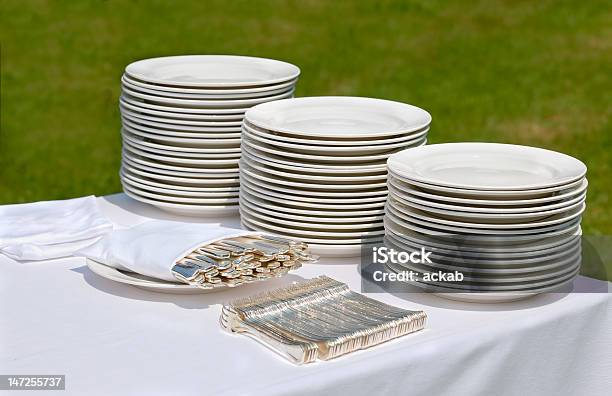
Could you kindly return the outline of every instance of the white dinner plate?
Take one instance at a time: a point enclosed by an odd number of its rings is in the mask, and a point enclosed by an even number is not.
[[[431,264],[423,266],[429,270],[459,271],[466,275],[470,274],[507,277],[507,275],[528,274],[538,273],[543,274],[547,272],[562,270],[569,263],[568,259],[546,259],[544,256],[539,262],[535,262],[529,265],[518,265],[502,263],[492,263],[485,265],[475,264],[466,259],[451,258],[453,259],[443,258],[445,256],[431,254],[429,257]],[[403,245],[394,241],[385,234],[385,245],[398,251],[413,251],[421,249],[410,245]],[[578,257],[581,253],[579,247],[575,246],[571,250],[563,251],[564,258],[571,251],[572,256]]]
[[[289,152],[277,146],[273,146],[256,140],[247,130],[242,129],[242,140],[248,145],[266,153],[293,158],[304,161],[317,162],[329,162],[343,164],[348,164],[370,162],[376,162],[379,164],[384,162],[393,154],[403,149],[401,148],[392,149],[384,153],[378,154],[373,154],[345,156],[324,155],[325,150],[321,151],[321,154],[309,154]],[[410,143],[412,148],[426,143],[426,139],[419,139]]]
[[[316,175],[304,174],[298,171],[285,171],[273,165],[271,166],[265,163],[261,163],[258,158],[254,157],[247,153],[244,153],[241,158],[247,165],[254,169],[282,179],[290,179],[297,181],[316,182],[322,184],[353,184],[364,185],[374,183],[384,183],[387,178],[387,174],[370,174],[344,175],[338,176],[329,174],[327,175]],[[384,187],[382,184],[380,187]]]
[[[402,148],[412,147],[426,138],[427,131],[416,134],[409,139],[393,143],[385,143],[356,146],[344,145],[346,146],[334,146],[287,142],[280,139],[272,139],[245,124],[241,127],[247,131],[248,135],[255,140],[264,144],[291,152],[321,156],[331,156],[335,155],[344,156],[365,156],[383,153]]]
[[[391,198],[408,207],[414,208],[442,219],[470,222],[477,222],[483,224],[492,224],[513,223],[530,222],[547,218],[547,217],[572,210],[578,208],[585,202],[586,194],[580,196],[562,206],[552,209],[540,210],[536,207],[531,212],[523,211],[509,213],[507,212],[501,212],[492,213],[488,212],[462,211],[451,209],[443,209],[418,203],[414,199],[410,199],[396,195],[393,191],[389,193]]]
[[[194,195],[201,193],[233,193],[238,194],[239,190],[239,186],[237,184],[233,186],[189,186],[185,186],[161,182],[141,176],[134,172],[128,168],[122,167],[121,170],[122,175],[138,183],[152,187],[168,190],[179,191]]]
[[[174,164],[181,167],[184,166],[196,168],[206,167],[215,168],[223,167],[223,168],[237,165],[239,161],[239,158],[187,158],[170,156],[165,154],[160,154],[148,151],[142,150],[132,144],[127,140],[123,140],[123,147],[130,152],[145,158],[161,162],[160,165],[169,164]]]
[[[271,183],[283,186],[292,187],[308,191],[310,190],[331,191],[350,191],[371,190],[386,187],[386,182],[373,182],[365,184],[340,184],[332,182],[325,184],[320,182],[314,183],[292,181],[277,177],[269,173],[254,169],[247,163],[243,160],[241,160],[239,165],[241,173],[245,174],[245,178],[251,178],[257,180],[262,180]]]
[[[404,151],[389,158],[388,167],[394,173],[407,179],[440,186],[474,190],[512,190],[510,191],[537,189],[564,185],[583,178],[586,173],[586,166],[581,161],[564,154],[539,148],[515,145],[492,143],[448,143],[431,145]]]
[[[341,217],[331,217],[321,216],[303,215],[288,213],[291,210],[279,211],[278,209],[278,205],[271,205],[260,202],[254,202],[244,195],[243,196],[240,201],[240,205],[244,205],[261,213],[273,216],[280,216],[286,219],[302,222],[309,222],[313,221],[317,223],[330,224],[348,224],[361,223],[382,222],[383,216],[382,214],[374,216]]]
[[[240,216],[243,217],[250,222],[257,225],[259,224],[277,231],[288,230],[299,235],[315,238],[343,239],[360,238],[371,236],[383,236],[382,223],[379,229],[369,229],[361,231],[339,230],[331,230],[327,228],[306,227],[300,224],[295,223],[290,226],[278,222],[277,219],[268,219],[249,211],[242,207],[240,207]]]
[[[220,177],[200,178],[195,178],[176,176],[158,173],[153,169],[145,167],[139,167],[139,165],[134,163],[130,163],[127,159],[123,159],[122,167],[126,169],[130,172],[151,179],[173,184],[178,186],[189,187],[197,187],[208,186],[212,187],[216,186],[223,187],[231,187],[239,185],[239,179],[238,175],[231,177],[224,178]]]
[[[383,144],[392,144],[412,140],[417,137],[426,135],[429,131],[429,127],[406,133],[397,135],[393,135],[376,138],[361,137],[362,140],[349,138],[338,140],[334,140],[329,138],[312,136],[304,137],[298,137],[288,134],[271,130],[260,128],[252,124],[245,117],[244,125],[254,132],[270,139],[296,144],[302,144],[320,146],[339,146],[343,147],[368,146]]]
[[[426,250],[432,254],[429,257],[433,263],[426,265],[434,267],[445,264],[451,267],[460,267],[465,268],[465,271],[477,270],[492,273],[504,274],[506,270],[526,272],[542,271],[541,265],[557,264],[581,250],[581,241],[579,237],[569,243],[547,250],[546,254],[515,258],[509,258],[504,255],[472,256],[464,256],[460,248],[453,250],[447,250],[433,249],[426,247]],[[410,243],[387,232],[385,238],[395,246],[405,251],[409,251],[420,250],[422,246],[417,244]]]
[[[209,88],[195,87],[187,88],[179,86],[168,85],[149,83],[135,79],[126,74],[122,75],[122,81],[126,81],[135,86],[145,88],[161,91],[179,93],[212,94],[232,95],[237,94],[264,93],[271,90],[289,88],[297,83],[297,78],[288,81],[270,85],[257,86],[246,88],[239,88],[223,87]]]
[[[304,179],[316,181],[331,181],[341,183],[353,182],[364,183],[378,181],[387,179],[387,173],[370,173],[338,174],[334,172],[326,172],[328,173],[319,172],[313,175],[305,172],[301,169],[297,167],[288,167],[257,157],[255,157],[245,150],[242,153],[242,158],[253,168],[259,170],[264,170],[276,176],[285,177],[293,179]]]
[[[248,213],[241,211],[241,221],[252,226],[260,227],[264,231],[268,230],[274,233],[281,233],[281,235],[290,235],[306,242],[317,243],[325,243],[330,244],[334,243],[341,244],[347,244],[366,243],[370,241],[382,238],[384,231],[370,231],[350,233],[342,233],[304,230],[279,226],[255,219]]]
[[[518,291],[532,292],[545,287],[557,284],[573,277],[579,271],[581,260],[579,256],[573,261],[575,262],[566,265],[566,270],[557,275],[538,280],[512,283],[506,283],[502,284],[498,282],[465,282],[455,283],[451,285],[447,282],[433,282],[415,281],[426,286],[430,286],[436,288],[441,288],[450,291],[460,292],[468,290],[475,292]],[[394,263],[386,263],[387,267],[395,271],[400,271],[405,270],[405,266]],[[411,266],[413,264],[405,264]]]
[[[104,278],[117,282],[137,287],[148,291],[173,294],[202,294],[228,289],[224,285],[210,289],[204,289],[194,286],[175,282],[171,282],[150,277],[128,271],[120,270],[103,264],[87,258],[86,262],[89,269],[96,274]]]
[[[270,215],[262,212],[256,207],[247,203],[249,202],[242,199],[240,201],[240,210],[245,213],[254,218],[261,221],[271,223],[276,225],[289,227],[296,230],[322,231],[329,232],[336,232],[340,235],[347,233],[351,235],[355,232],[361,232],[373,230],[379,230],[383,227],[382,220],[369,223],[353,223],[349,224],[329,223],[321,223],[316,221],[316,219],[312,219],[305,221],[294,220],[282,217],[278,212],[274,215]]]
[[[242,119],[245,113],[248,108],[195,108],[167,105],[163,105],[148,103],[141,99],[130,97],[122,94],[120,98],[122,104],[128,104],[135,107],[140,111],[156,111],[178,116],[183,117],[203,117],[207,118],[215,116],[222,117],[226,119],[230,117],[233,119]]]
[[[568,290],[570,290],[574,281],[574,277],[568,280],[561,283],[561,284],[546,288],[540,289],[543,290],[535,293],[519,292],[500,292],[478,293],[455,293],[441,292],[431,293],[439,297],[449,300],[472,303],[494,304],[505,303],[522,300],[533,297],[539,294],[562,292]]]
[[[563,277],[558,283],[525,292],[486,292],[482,293],[474,292],[437,292],[433,294],[446,299],[464,302],[477,303],[500,303],[520,300],[540,294],[549,293],[569,293],[573,288],[574,280],[580,271],[575,271],[572,275]]]
[[[171,165],[152,160],[139,154],[129,152],[124,149],[122,153],[128,159],[139,164],[152,168],[183,173],[183,176],[208,177],[200,174],[212,174],[219,175],[219,177],[225,177],[222,175],[231,175],[238,172],[238,168],[235,167],[236,161],[229,162],[222,160],[218,162],[211,162],[209,166],[205,167],[194,167]]]
[[[240,139],[241,135],[240,128],[208,128],[201,130],[188,130],[181,127],[177,130],[171,129],[165,129],[158,126],[152,126],[139,123],[123,118],[122,119],[122,123],[123,127],[131,131],[135,129],[151,133],[175,137],[209,139],[222,139],[233,138]]]
[[[215,205],[237,205],[239,198],[237,197],[224,197],[202,198],[195,198],[156,193],[150,192],[134,186],[122,180],[122,183],[124,191],[129,191],[141,197],[172,203],[208,205],[214,206]]]
[[[550,260],[541,262],[534,265],[515,269],[501,268],[474,268],[460,264],[443,264],[431,255],[430,257],[432,264],[425,265],[408,263],[399,265],[408,269],[419,272],[456,271],[463,273],[464,281],[471,282],[488,282],[492,284],[499,284],[521,282],[528,282],[542,280],[560,276],[569,272],[573,272],[579,264],[577,261],[581,253],[578,249],[576,252],[572,253],[570,258],[565,258],[562,260]],[[392,244],[387,240],[388,246]],[[396,247],[398,250],[402,247]]]
[[[145,151],[172,157],[182,157],[196,159],[206,158],[211,159],[240,158],[240,147],[230,148],[204,148],[200,149],[194,148],[185,148],[174,146],[169,146],[156,143],[150,142],[138,136],[132,134],[125,130],[122,130],[122,137],[135,147]]]
[[[323,193],[312,194],[307,191],[292,189],[281,187],[276,187],[276,185],[250,179],[243,176],[242,182],[252,190],[281,199],[290,201],[294,200],[299,201],[316,203],[343,204],[347,205],[352,204],[360,204],[378,202],[385,202],[387,198],[387,191],[382,189],[367,193],[363,192],[358,195],[342,192],[336,193]]]
[[[385,202],[370,202],[351,204],[345,204],[342,200],[338,200],[336,204],[317,202],[315,203],[296,200],[290,200],[280,199],[274,196],[259,193],[251,189],[247,186],[241,186],[241,190],[247,193],[252,197],[268,201],[268,203],[275,203],[280,206],[280,205],[297,208],[298,209],[305,209],[321,211],[337,212],[337,216],[344,214],[348,214],[349,211],[357,212],[368,211],[372,211],[372,214],[380,214],[384,209]],[[332,217],[334,214],[330,214]]]
[[[458,271],[463,273],[465,277],[464,280],[469,281],[478,279],[467,275],[469,274],[481,276],[491,276],[496,278],[488,278],[487,281],[501,278],[500,283],[504,281],[519,281],[520,278],[506,278],[509,276],[526,276],[527,274],[540,273],[535,276],[541,279],[545,278],[550,275],[558,275],[567,270],[567,265],[568,259],[561,261],[550,261],[545,264],[538,264],[534,266],[523,267],[514,269],[510,268],[475,268],[458,265],[450,265],[442,264],[432,258],[435,268],[425,267],[430,271],[434,271],[438,270],[447,271]]]
[[[388,200],[389,206],[402,216],[406,216],[428,222],[433,223],[438,227],[440,225],[470,229],[474,232],[481,232],[482,229],[490,230],[494,232],[502,230],[511,230],[511,232],[522,233],[526,230],[529,230],[524,233],[531,233],[531,229],[551,226],[571,220],[579,216],[584,212],[586,205],[582,203],[572,209],[539,220],[520,223],[484,223],[449,220],[433,216],[423,211],[413,207],[409,207],[395,200]]]
[[[379,99],[356,97],[328,96],[326,97],[306,97],[275,101],[250,109],[246,115],[247,120],[257,127],[299,136],[311,136],[335,139],[348,137],[353,139],[361,137],[372,138],[402,134],[425,128],[431,123],[431,115],[424,110],[414,106],[402,103]]]
[[[136,129],[131,128],[124,124],[123,129],[134,135],[145,138],[154,143],[177,147],[177,149],[196,149],[220,147],[223,148],[228,147],[233,149],[236,145],[240,145],[240,139],[234,137],[228,138],[214,137],[212,134],[209,138],[204,136],[193,138],[178,137],[146,132]]]
[[[260,98],[240,99],[185,99],[173,98],[151,95],[132,90],[124,86],[122,88],[123,94],[129,96],[140,99],[145,100],[154,104],[169,106],[177,106],[200,109],[205,108],[209,109],[214,108],[230,108],[230,109],[254,106],[258,104],[293,97],[294,89],[280,94],[268,96]]]
[[[251,145],[245,139],[241,147],[243,151],[248,153],[253,157],[272,163],[281,165],[290,170],[296,170],[303,169],[303,173],[324,174],[328,174],[332,173],[339,174],[380,173],[386,173],[386,163],[360,164],[323,164],[315,162],[309,162],[297,161],[289,157],[279,156],[259,150]]]
[[[335,170],[315,169],[307,168],[300,166],[290,165],[283,163],[273,161],[260,157],[255,154],[245,145],[242,151],[242,157],[247,158],[252,162],[254,161],[261,166],[265,166],[267,168],[274,168],[282,171],[286,173],[302,175],[304,177],[312,178],[325,177],[353,178],[358,177],[383,177],[386,179],[387,174],[384,168],[375,171],[359,172],[361,171],[342,172],[338,172]]]
[[[586,192],[565,200],[549,203],[542,205],[511,207],[496,206],[490,207],[448,204],[448,203],[434,201],[429,199],[423,199],[404,191],[399,190],[392,182],[388,182],[388,188],[393,197],[407,204],[413,204],[420,206],[462,213],[469,213],[478,217],[490,214],[496,215],[513,214],[528,214],[537,217],[541,215],[550,215],[549,211],[557,210],[561,210],[579,202],[583,202],[586,197]]]
[[[443,283],[431,284],[427,284],[436,287],[440,287],[449,290],[462,291],[469,290],[473,290],[477,292],[488,291],[493,292],[504,291],[508,292],[515,291],[521,291],[532,292],[539,289],[558,284],[569,279],[573,278],[578,274],[580,266],[580,261],[578,260],[570,266],[568,270],[555,277],[543,279],[544,280],[511,283],[503,284],[498,283],[492,284],[485,284],[481,285],[476,282],[471,282],[475,285],[458,284],[456,288],[445,287]],[[479,289],[474,289],[476,285]]]
[[[357,257],[361,255],[361,251],[362,249],[361,244],[324,244],[308,243],[309,249],[312,254],[324,257]]]
[[[122,156],[123,156],[122,160],[132,168],[136,168],[149,173],[157,175],[166,175],[191,180],[195,183],[197,179],[230,179],[238,181],[239,179],[238,171],[232,172],[220,172],[219,170],[215,171],[214,169],[208,170],[206,168],[202,168],[204,172],[182,172],[160,168],[153,166],[149,166],[148,163],[139,158],[135,161],[133,156],[123,151]]]
[[[463,280],[469,282],[478,282],[503,285],[505,283],[532,282],[544,280],[558,277],[574,271],[580,264],[578,260],[581,253],[579,249],[574,249],[567,252],[567,256],[560,260],[548,260],[545,265],[538,264],[533,267],[529,267],[530,272],[509,272],[504,269],[491,269],[486,272],[479,271],[468,266],[454,265],[445,265],[438,262],[434,255],[430,256],[432,263],[427,265],[412,263],[399,263],[398,266],[421,273],[428,272],[436,272],[440,270],[447,271],[458,271],[463,273]],[[391,241],[387,241],[388,245],[398,249],[403,247],[394,245]]]
[[[286,62],[270,59],[253,57],[229,55],[185,55],[153,58],[137,61],[130,64],[125,68],[125,73],[135,79],[155,84],[188,87],[224,88],[229,87],[249,87],[270,85],[296,79],[300,73],[300,69],[296,66]]]
[[[129,189],[124,189],[125,194],[138,201],[156,206],[160,209],[169,213],[185,216],[224,216],[238,213],[238,204],[221,205],[182,204],[174,203],[147,198],[136,193]]]
[[[570,199],[585,192],[588,185],[587,179],[582,179],[579,186],[558,191],[552,195],[547,197],[530,199],[497,200],[493,199],[473,199],[457,197],[446,195],[429,193],[412,186],[408,183],[397,178],[392,173],[388,173],[388,184],[392,186],[406,194],[417,196],[430,202],[435,201],[442,201],[447,204],[452,204],[463,207],[487,207],[492,206],[496,207],[511,206],[520,206],[526,208],[540,205],[553,204],[557,202]]]
[[[387,210],[383,221],[386,227],[396,227],[401,230],[401,235],[408,235],[410,231],[421,234],[427,238],[446,239],[453,243],[458,239],[462,242],[462,249],[468,249],[464,246],[469,243],[471,249],[480,250],[486,247],[495,248],[502,246],[504,251],[516,249],[518,251],[522,246],[527,246],[531,247],[530,243],[537,243],[542,242],[546,243],[559,236],[564,236],[575,231],[581,220],[575,220],[556,226],[546,227],[538,233],[530,234],[511,234],[498,232],[494,233],[486,232],[475,234],[467,234],[463,230],[457,231],[431,227],[431,224],[413,219],[407,221],[388,210]]]
[[[122,86],[126,87],[132,90],[152,95],[175,98],[202,100],[217,99],[243,99],[270,96],[282,93],[293,89],[293,83],[279,88],[275,86],[270,86],[266,91],[261,91],[238,93],[227,92],[221,89],[213,90],[201,90],[205,92],[185,92],[168,90],[171,87],[161,86],[167,90],[157,89],[158,86],[150,85],[144,86],[144,83],[135,84],[129,79],[123,76],[121,80]]]
[[[163,121],[153,121],[133,116],[127,112],[122,112],[121,117],[123,121],[127,120],[133,124],[134,126],[139,125],[158,130],[160,129],[181,132],[198,132],[229,133],[233,133],[241,131],[239,122],[237,125],[222,126],[220,125],[213,126],[207,125],[195,125],[179,124]]]
[[[324,257],[356,257],[361,255],[362,246],[361,244],[362,240],[352,243],[348,242],[344,243],[324,243],[327,241],[319,242],[305,238],[300,239],[308,244],[309,250],[312,254]],[[264,230],[268,233],[273,235],[284,236],[280,233],[250,224],[247,221],[241,220],[241,227],[250,230]],[[369,240],[364,240],[362,241],[366,242]]]
[[[578,187],[582,184],[584,179],[579,179],[568,184],[539,189],[523,190],[472,190],[441,186],[432,184],[422,183],[418,181],[406,179],[394,172],[389,167],[388,172],[392,177],[410,185],[415,186],[430,193],[454,197],[473,199],[483,199],[492,200],[496,199],[505,200],[509,200],[513,199],[520,200],[547,198],[558,195],[559,191],[564,191]]]
[[[166,196],[171,196],[193,198],[238,198],[238,191],[187,191],[153,186],[147,183],[141,183],[125,172],[120,172],[121,182],[126,183],[130,186],[141,190]]]
[[[199,127],[236,128],[237,127],[241,127],[242,123],[241,119],[237,119],[226,121],[208,121],[189,119],[182,119],[163,117],[154,116],[133,111],[122,105],[120,107],[121,115],[136,122],[139,120],[144,124],[148,121],[155,123],[166,124],[173,126],[166,129],[179,128],[178,125],[194,126]]]
[[[522,244],[502,245],[494,245],[478,244],[471,240],[469,244],[461,239],[459,235],[455,235],[456,240],[455,242],[450,234],[446,238],[442,236],[426,235],[400,225],[390,218],[384,220],[386,235],[392,234],[395,238],[401,240],[407,244],[425,247],[431,250],[435,250],[445,252],[456,252],[460,251],[464,257],[516,258],[537,256],[544,255],[559,248],[565,244],[580,238],[582,232],[579,224],[564,231],[559,235],[547,237],[534,241],[529,241]]]
[[[125,97],[121,96],[119,99],[120,105],[120,109],[130,111],[134,114],[136,114],[169,120],[169,122],[181,121],[192,122],[242,122],[244,116],[244,112],[224,114],[225,113],[215,114],[216,113],[208,114],[189,113],[172,111],[172,109],[167,111],[139,106],[144,102],[127,102]]]
[[[547,286],[525,291],[517,291],[503,292],[499,291],[483,292],[462,292],[452,289],[440,287],[434,288],[430,286],[416,282],[410,282],[414,285],[430,291],[432,294],[442,298],[463,302],[476,303],[503,303],[516,301],[526,299],[544,293],[566,292],[570,290],[578,271],[576,271],[573,275],[564,277],[557,283]],[[392,268],[387,266],[392,271],[396,271]]]
[[[453,293],[437,292],[431,294],[449,300],[472,303],[496,304],[503,303],[507,303],[527,299],[535,296],[539,293],[513,292],[473,293]]]
[[[372,196],[368,195],[361,197],[359,193],[355,193],[351,198],[329,198],[307,195],[309,193],[303,194],[299,194],[294,190],[271,189],[256,183],[252,183],[248,179],[244,179],[240,182],[250,190],[285,201],[299,201],[315,203],[320,203],[335,204],[339,203],[346,204],[357,204],[378,202],[383,203],[385,202],[387,198],[384,190],[382,195]]]

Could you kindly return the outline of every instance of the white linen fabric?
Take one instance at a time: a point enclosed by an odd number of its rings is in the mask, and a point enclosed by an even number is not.
[[[83,258],[59,259],[51,265],[20,265],[0,255],[0,373],[66,374],[66,389],[61,395],[263,395],[267,396],[326,395],[368,396],[372,395],[457,396],[469,395],[608,396],[612,377],[612,293],[549,294],[503,304],[471,304],[446,300],[431,294],[417,293],[402,295],[370,292],[369,297],[406,309],[426,310],[429,321],[425,330],[384,344],[330,361],[296,367],[250,338],[223,332],[218,322],[223,302],[284,286],[300,278],[307,279],[324,274],[347,284],[359,292],[361,278],[357,269],[358,259],[322,259],[318,264],[308,264],[284,277],[201,295],[175,295],[150,292],[104,279],[89,271]],[[116,223],[138,222],[137,215],[149,207],[117,194],[101,205]],[[210,219],[231,227],[239,227],[239,218]],[[148,217],[167,218],[171,216],[160,211],[146,211]],[[581,276],[576,282],[596,282]]]
[[[42,260],[70,256],[74,251],[82,248],[94,242],[102,235],[112,230],[113,226],[100,209],[94,195],[75,199],[48,201],[0,206],[0,252],[15,260]]]
[[[155,278],[172,281],[176,281],[171,269],[175,262],[196,248],[222,239],[248,235],[256,235],[257,232],[225,227],[217,224],[202,224],[152,220],[127,229],[116,230],[104,236],[98,241],[92,245],[75,252],[75,256],[83,256],[115,268],[128,270]]]

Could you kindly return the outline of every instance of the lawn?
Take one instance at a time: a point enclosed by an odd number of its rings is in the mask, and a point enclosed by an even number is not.
[[[0,204],[113,193],[121,190],[118,175],[120,157],[119,116],[118,111],[119,79],[125,65],[137,59],[171,54],[242,54],[282,59],[299,65],[303,71],[296,95],[355,95],[393,99],[423,107],[433,115],[431,142],[486,141],[525,144],[561,151],[581,159],[589,166],[588,208],[583,220],[585,234],[612,236],[612,212],[610,208],[612,152],[612,5],[606,1],[380,1],[30,1],[4,0],[0,3],[1,71]],[[602,268],[584,268],[584,273],[607,278]]]

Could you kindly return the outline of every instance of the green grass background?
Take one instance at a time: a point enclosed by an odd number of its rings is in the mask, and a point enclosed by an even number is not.
[[[610,209],[612,130],[612,7],[609,1],[298,1],[4,1],[0,2],[1,72],[0,204],[75,197],[90,194],[102,195],[121,191],[118,174],[120,159],[119,115],[118,111],[119,79],[125,65],[137,59],[174,54],[242,54],[283,59],[301,66],[302,74],[296,95],[357,95],[393,99],[423,107],[433,115],[431,142],[476,141],[504,142],[538,146],[564,152],[585,161],[589,169],[588,208],[583,222],[585,234],[612,235],[612,217]],[[584,268],[585,274],[607,277],[601,268]]]

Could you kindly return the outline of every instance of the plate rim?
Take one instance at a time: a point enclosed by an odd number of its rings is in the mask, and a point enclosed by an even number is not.
[[[300,75],[301,71],[299,67],[291,63],[274,59],[248,56],[238,55],[221,55],[206,54],[202,55],[189,55],[167,56],[144,59],[135,61],[127,65],[125,69],[125,73],[137,79],[161,85],[174,85],[190,87],[192,86],[199,87],[244,87],[268,85],[278,83],[296,78]],[[206,84],[187,81],[173,80],[167,80],[149,77],[138,72],[137,68],[149,64],[166,60],[174,60],[178,61],[196,58],[203,59],[223,59],[232,60],[236,62],[264,62],[270,64],[277,64],[292,70],[287,76],[261,81],[229,83],[225,82],[213,83],[206,83]]]
[[[515,191],[539,189],[567,184],[582,178],[586,175],[587,167],[582,161],[563,153],[537,147],[512,144],[480,142],[460,142],[458,143],[443,143],[424,146],[410,150],[405,150],[389,157],[387,164],[390,170],[406,179],[419,181],[423,183],[469,190]],[[472,148],[483,151],[492,150],[511,151],[519,156],[526,152],[533,159],[540,160],[537,155],[548,156],[551,160],[563,161],[567,163],[570,172],[572,167],[576,168],[573,174],[546,182],[526,184],[520,184],[509,186],[494,186],[472,183],[461,183],[423,175],[415,170],[411,163],[424,156],[428,157],[439,152],[450,152],[454,154],[461,153],[461,150],[468,150]],[[550,163],[550,161],[540,161]]]
[[[193,214],[201,213],[204,214],[219,214],[235,212],[237,209],[238,205],[213,205],[184,204],[159,201],[140,196],[137,194],[124,189],[124,193],[135,200],[155,206],[160,208],[171,209],[194,212]]]
[[[145,81],[137,79],[124,72],[123,76],[131,84],[145,88],[167,92],[215,94],[219,93],[231,95],[244,93],[245,94],[261,92],[265,92],[274,88],[278,89],[287,88],[298,83],[299,79],[299,75],[294,79],[284,81],[274,84],[241,88],[223,87],[210,88],[202,87],[188,87],[175,85],[155,83]]]
[[[507,206],[528,205],[551,202],[558,201],[581,194],[586,192],[588,187],[588,179],[582,178],[580,185],[576,188],[567,188],[567,192],[558,195],[540,198],[508,200],[485,200],[468,198],[464,198],[432,193],[420,190],[417,188],[408,187],[407,190],[397,186],[396,183],[410,183],[400,179],[396,176],[389,172],[388,177],[388,184],[401,191],[410,191],[406,194],[412,194],[421,198],[427,198],[433,200],[445,201],[460,204],[467,206],[471,205],[494,206]]]
[[[344,101],[346,107],[346,101],[354,106],[355,102],[369,103],[370,107],[374,102],[383,106],[401,108],[405,111],[420,113],[419,116],[424,117],[424,121],[417,123],[410,127],[401,129],[392,129],[380,132],[369,132],[366,136],[385,136],[405,133],[424,128],[430,124],[432,120],[431,114],[425,110],[416,106],[405,103],[384,99],[367,97],[347,96],[310,96],[304,97],[287,99],[266,103],[265,106],[260,106],[249,109],[245,114],[245,118],[252,124],[258,127],[279,132],[301,136],[322,136],[322,134],[313,132],[306,132],[302,130],[276,126],[269,121],[261,121],[262,113],[266,111],[274,113],[279,111],[278,107],[291,103],[289,107],[296,103],[305,101],[310,102],[324,101],[331,102],[335,101],[339,102]],[[346,133],[325,133],[323,136],[330,137],[346,137]],[[286,114],[287,110],[286,108],[281,111]],[[296,106],[304,108],[301,103]],[[328,102],[325,106],[329,106]]]

